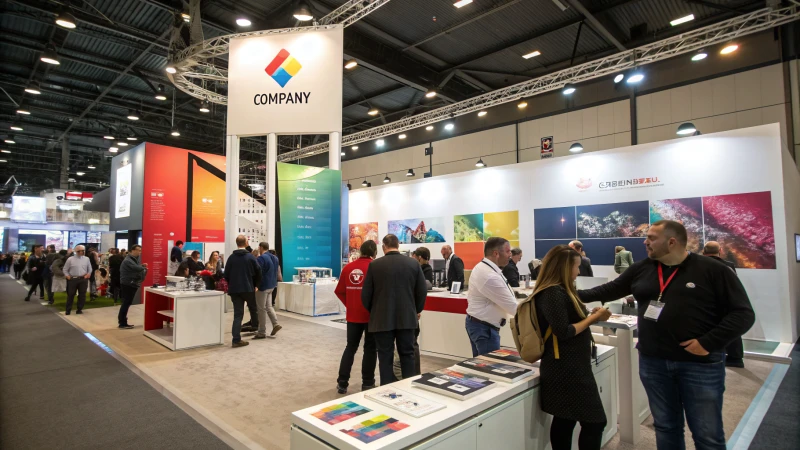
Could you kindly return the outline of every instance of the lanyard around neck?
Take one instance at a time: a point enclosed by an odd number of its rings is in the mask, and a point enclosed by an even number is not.
[[[658,271],[660,287],[660,292],[657,300],[659,303],[665,290],[677,273],[680,268],[676,268],[672,274],[668,278],[665,283],[663,276],[663,266],[660,262],[658,266]]]

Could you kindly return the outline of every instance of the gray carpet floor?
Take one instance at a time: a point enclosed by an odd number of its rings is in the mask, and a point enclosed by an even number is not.
[[[113,357],[51,311],[35,301],[24,302],[25,290],[16,282],[4,274],[0,276],[0,448],[5,450],[30,449],[225,449],[229,447]]]
[[[772,450],[793,450],[800,449],[800,426],[798,426],[798,418],[800,418],[800,343],[795,343],[791,356],[793,361],[789,368],[776,393],[775,397],[750,445],[750,449],[755,450],[767,449]]]

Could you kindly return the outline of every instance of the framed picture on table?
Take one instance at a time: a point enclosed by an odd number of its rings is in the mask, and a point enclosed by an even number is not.
[[[450,293],[452,294],[456,294],[460,293],[461,287],[461,282],[453,282],[451,288]]]

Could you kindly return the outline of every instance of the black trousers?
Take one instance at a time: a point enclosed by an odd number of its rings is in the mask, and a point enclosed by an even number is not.
[[[230,294],[234,309],[234,317],[232,325],[232,342],[235,343],[241,341],[241,331],[244,312],[244,305],[246,303],[251,316],[251,324],[256,327],[258,326],[257,313],[257,308],[255,300],[255,292],[246,292],[244,293],[236,293]]]
[[[730,361],[742,360],[744,356],[743,342],[741,336],[731,342],[726,348],[726,359]]]
[[[111,277],[110,282],[110,287],[111,293],[115,304],[119,300],[121,292],[120,277]]]
[[[573,431],[577,421],[557,417],[553,417],[553,421],[550,430],[550,438],[552,450],[571,450]],[[579,450],[600,450],[601,446],[603,433],[606,423],[591,423],[581,422],[581,429],[579,437],[578,446]]]
[[[27,298],[30,298],[34,293],[38,285],[40,294],[40,298],[44,298],[44,279],[40,276],[33,276],[30,272],[28,276],[31,281],[31,285],[28,293]]]
[[[393,363],[395,344],[400,359],[401,367],[401,372],[404,379],[409,378],[414,376],[416,371],[414,353],[415,329],[406,329],[402,330],[397,330],[378,332],[374,333],[375,340],[378,352],[380,377],[381,385],[385,385],[396,381],[393,371]]]
[[[86,298],[86,294],[90,280],[80,277],[82,278],[72,278],[67,281],[67,289],[66,312],[70,312],[72,308],[73,302],[76,292],[78,293],[77,311],[81,311],[84,306]]]
[[[359,323],[347,322],[347,343],[341,359],[337,381],[339,385],[346,387],[349,385],[349,381],[351,370],[361,339],[362,333],[364,336],[364,351],[362,359],[362,385],[370,386],[375,384],[375,371],[377,360],[377,350],[373,334],[367,332],[368,323]]]
[[[131,306],[138,288],[138,287],[126,285],[120,285],[118,289],[120,290],[120,294],[122,298],[122,304],[119,311],[118,316],[118,322],[119,326],[123,326],[128,325],[127,319],[127,315],[130,307]]]

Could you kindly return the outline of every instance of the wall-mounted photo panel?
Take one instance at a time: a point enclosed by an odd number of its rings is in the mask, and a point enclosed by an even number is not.
[[[378,244],[379,244],[378,222],[367,222],[369,223],[349,224],[349,239],[348,237],[349,256],[359,252],[361,245],[366,241],[371,240]]]
[[[576,235],[576,215],[574,206],[565,207],[534,209],[534,223],[535,239],[574,239]]]
[[[561,244],[568,245],[574,238],[569,239],[553,240],[535,240],[535,258],[538,259],[543,260],[546,254],[554,247]],[[531,258],[524,256],[524,260],[530,261]]]
[[[660,220],[671,220],[681,222],[687,230],[688,238],[688,242],[687,249],[692,252],[697,253],[701,252],[704,245],[703,234],[703,219],[702,200],[699,196],[689,198],[658,200],[650,202],[650,222],[654,223]]]
[[[461,258],[464,263],[465,270],[472,270],[483,258],[484,242],[469,242],[461,243],[457,242],[453,244],[454,253]]]
[[[433,243],[441,243],[446,242],[444,237],[445,225],[445,218],[425,218],[423,219],[390,220],[388,223],[389,234],[394,234],[398,237],[400,244]]]
[[[771,195],[770,191],[758,192],[703,197],[705,236],[707,241],[717,241],[721,244],[723,258],[735,263],[737,268],[758,269],[776,269],[775,247]]]
[[[585,238],[591,238],[644,237],[649,226],[649,201],[632,202],[577,206],[576,210],[578,239]]]
[[[478,214],[458,215],[454,215],[454,242],[482,242],[484,239],[484,234],[483,230],[484,224],[484,215],[481,213]]]
[[[519,211],[507,211],[503,212],[483,213],[483,231],[484,241],[492,237],[502,237],[510,241],[519,241]]]
[[[590,258],[592,265],[606,265],[613,266],[615,261],[615,247],[620,246],[631,252],[635,262],[647,258],[647,256],[643,238],[608,238],[606,239],[585,239],[580,242],[583,244],[583,249],[589,259]]]

